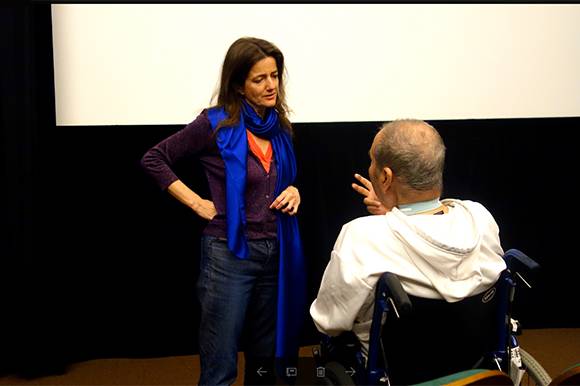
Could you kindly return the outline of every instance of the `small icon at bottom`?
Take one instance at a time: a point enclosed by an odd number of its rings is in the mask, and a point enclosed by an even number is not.
[[[320,366],[316,368],[316,375],[318,378],[322,378],[325,377],[325,367]]]
[[[257,371],[257,374],[261,377],[262,375],[267,373],[268,372],[267,370],[263,370],[261,366]]]
[[[291,377],[296,377],[298,372],[298,371],[296,367],[287,367],[286,370],[286,376]]]

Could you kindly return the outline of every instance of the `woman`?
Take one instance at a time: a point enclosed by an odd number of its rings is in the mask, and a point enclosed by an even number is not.
[[[208,222],[203,232],[198,295],[201,304],[200,345],[201,374],[199,384],[232,384],[237,377],[237,354],[241,336],[245,338],[245,383],[274,384],[273,356],[284,358],[295,356],[298,348],[299,330],[305,310],[304,264],[296,215],[300,204],[300,193],[292,184],[296,175],[296,165],[291,138],[292,130],[287,114],[284,87],[284,56],[276,46],[265,40],[245,37],[239,39],[232,44],[225,56],[216,106],[205,110],[189,125],[150,149],[142,158],[142,165],[161,187]],[[182,182],[171,169],[177,161],[195,155],[206,171],[211,199],[202,198]]]

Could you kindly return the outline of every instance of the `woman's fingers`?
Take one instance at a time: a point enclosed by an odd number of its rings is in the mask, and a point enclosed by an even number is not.
[[[201,204],[197,212],[199,216],[205,219],[206,220],[211,220],[216,216],[217,212],[215,206],[212,201],[206,200],[202,200]]]
[[[293,215],[297,213],[300,202],[300,196],[297,189],[291,186],[285,190],[274,200],[270,206],[270,209],[280,210],[284,213],[291,215]]]
[[[271,206],[270,204],[270,209],[279,209],[283,207],[288,204],[289,200],[289,197],[285,190],[272,202]]]
[[[289,203],[288,205],[281,209],[282,212],[287,214],[292,215],[296,214],[298,210],[299,203]]]

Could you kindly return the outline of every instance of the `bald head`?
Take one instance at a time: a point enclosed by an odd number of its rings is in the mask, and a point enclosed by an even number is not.
[[[378,168],[389,167],[398,178],[411,189],[419,191],[434,190],[432,189],[442,190],[443,182],[443,172],[445,156],[445,146],[438,132],[430,125],[423,121],[406,119],[404,120],[397,120],[383,125],[375,138],[373,154]]]

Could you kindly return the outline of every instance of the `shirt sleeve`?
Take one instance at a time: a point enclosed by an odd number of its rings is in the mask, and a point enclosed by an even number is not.
[[[352,244],[348,242],[349,236],[344,226],[331,253],[331,258],[325,270],[317,297],[311,305],[310,312],[318,331],[334,337],[344,331],[351,331],[356,318],[365,302],[372,293],[372,287],[367,284],[361,274],[361,268],[359,262],[352,258],[350,251]]]
[[[212,135],[211,125],[207,116],[205,109],[195,120],[182,129],[159,143],[147,151],[141,159],[141,165],[147,174],[151,176],[163,191],[172,183],[178,179],[172,168],[177,162],[185,158],[202,152],[211,142],[215,140]]]

